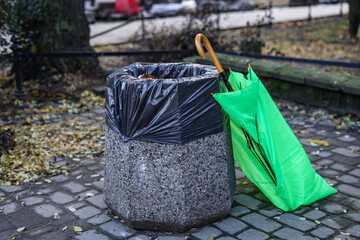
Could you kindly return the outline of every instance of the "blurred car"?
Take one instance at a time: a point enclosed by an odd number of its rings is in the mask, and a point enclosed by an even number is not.
[[[195,1],[196,0],[182,0],[181,3],[157,3],[153,4],[150,10],[150,14],[154,16],[172,16],[176,15],[180,13],[195,13],[197,9],[197,5]]]
[[[198,6],[200,10],[207,9],[211,11],[224,11],[228,10],[228,3],[222,0],[214,1],[216,0],[200,0],[198,4]]]
[[[332,4],[339,3],[339,0],[319,0],[319,3],[322,4]]]
[[[231,3],[228,7],[228,9],[231,11],[238,11],[251,10],[255,9],[256,6],[254,2],[253,1],[247,2],[241,0]]]
[[[308,0],[290,0],[290,1],[289,5],[292,6],[302,6],[309,5],[310,1]],[[317,0],[311,0],[311,4],[314,5],[318,4],[319,1]]]

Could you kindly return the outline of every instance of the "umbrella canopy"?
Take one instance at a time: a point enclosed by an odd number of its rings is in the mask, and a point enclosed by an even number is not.
[[[215,99],[229,116],[230,120],[231,134],[234,156],[235,159],[244,173],[266,196],[275,206],[285,211],[289,211],[294,210],[300,206],[309,204],[327,196],[337,192],[319,175],[314,170],[302,146],[284,119],[267,91],[253,70],[249,67],[249,72],[246,79],[243,74],[231,71],[228,81],[234,91],[229,92],[225,86],[224,82],[220,82],[221,88],[223,92],[214,94]]]

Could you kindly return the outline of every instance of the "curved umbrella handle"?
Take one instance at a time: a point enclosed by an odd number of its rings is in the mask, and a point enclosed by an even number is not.
[[[209,41],[203,34],[199,33],[198,33],[195,38],[195,45],[198,52],[201,58],[205,59],[205,53],[202,46],[202,42],[203,42],[205,47],[209,53],[210,56],[213,62],[219,73],[223,73],[224,71],[224,70],[221,65]]]

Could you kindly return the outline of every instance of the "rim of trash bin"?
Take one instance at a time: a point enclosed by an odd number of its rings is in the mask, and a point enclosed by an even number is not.
[[[190,82],[196,80],[200,80],[210,78],[218,77],[219,74],[214,66],[211,66],[194,63],[183,62],[179,63],[149,63],[137,62],[132,64],[125,67],[119,69],[111,74],[107,77],[115,80],[119,80],[127,82],[135,82],[133,83],[147,82],[151,81],[152,82],[161,81],[165,83],[171,83]],[[153,78],[140,78],[130,71],[136,68],[144,68],[149,66],[153,65],[156,67],[165,67],[171,65],[176,65],[180,67],[190,67],[197,68],[202,70],[200,74],[192,76],[187,76],[176,78],[169,76],[170,77],[151,79]],[[150,74],[145,71],[144,73]]]

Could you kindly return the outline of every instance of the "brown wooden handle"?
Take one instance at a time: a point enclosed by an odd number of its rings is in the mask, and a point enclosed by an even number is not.
[[[203,34],[199,33],[198,33],[195,38],[195,45],[198,52],[201,58],[205,59],[205,53],[202,46],[202,43],[204,43],[204,45],[208,52],[213,62],[219,73],[223,73],[224,71],[224,70],[221,65],[209,41]]]

